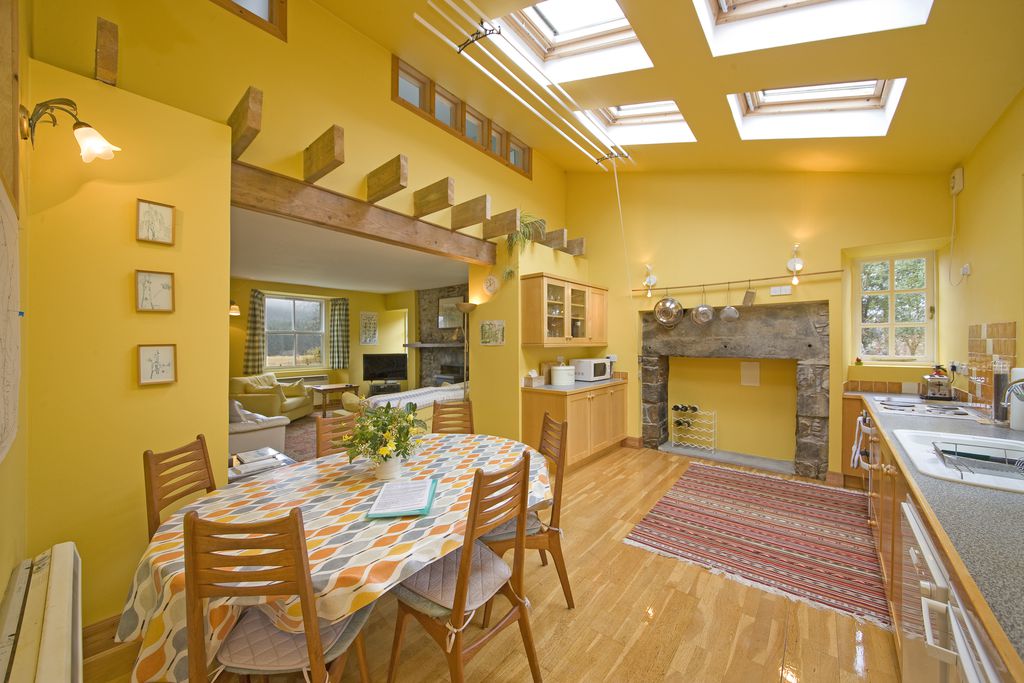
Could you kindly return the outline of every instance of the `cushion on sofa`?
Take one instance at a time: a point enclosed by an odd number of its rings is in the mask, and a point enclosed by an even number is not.
[[[306,395],[307,391],[303,378],[293,383],[283,384],[282,385],[285,397],[301,397]]]
[[[243,422],[245,419],[242,413],[242,408],[240,402],[233,400],[229,400],[229,423],[236,423]]]
[[[249,383],[245,387],[245,394],[269,394],[278,396],[283,403],[287,399],[284,393],[283,386],[278,384],[276,385],[267,386]]]
[[[281,413],[287,413],[299,409],[306,405],[312,406],[312,400],[310,397],[302,396],[300,397],[290,397],[283,400],[281,407]]]
[[[365,406],[365,399],[363,399],[353,392],[344,392],[342,395],[342,405],[345,410],[351,413],[361,412]]]

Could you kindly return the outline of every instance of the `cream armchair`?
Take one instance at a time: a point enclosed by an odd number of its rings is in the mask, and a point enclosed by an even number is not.
[[[265,373],[260,375],[229,378],[229,399],[239,401],[246,410],[270,417],[281,415],[293,420],[309,415],[314,410],[312,391],[307,388],[302,396],[285,396],[283,387],[277,380],[273,373]]]

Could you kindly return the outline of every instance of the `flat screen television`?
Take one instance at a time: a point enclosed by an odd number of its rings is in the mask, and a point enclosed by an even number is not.
[[[363,354],[363,381],[390,380],[394,381],[407,379],[407,355],[403,353],[396,354]]]

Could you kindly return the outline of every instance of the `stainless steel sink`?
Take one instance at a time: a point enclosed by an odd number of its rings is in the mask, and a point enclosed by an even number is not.
[[[937,478],[1006,491],[1024,492],[1024,442],[1015,440],[963,435],[950,433],[898,429],[893,432],[906,451],[915,467],[924,474]]]

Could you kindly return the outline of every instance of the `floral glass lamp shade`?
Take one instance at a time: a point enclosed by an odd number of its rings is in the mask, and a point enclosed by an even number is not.
[[[121,148],[111,144],[95,129],[86,123],[78,122],[73,125],[73,132],[79,144],[81,156],[85,163],[90,163],[97,158],[110,161],[114,156],[114,152],[121,151]]]

